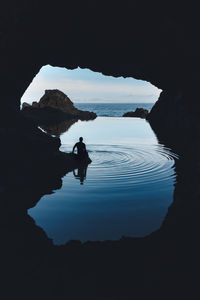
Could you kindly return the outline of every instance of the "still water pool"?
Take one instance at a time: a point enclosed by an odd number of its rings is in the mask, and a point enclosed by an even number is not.
[[[37,225],[43,228],[49,237],[53,239],[55,244],[62,244],[72,239],[78,239],[82,241],[95,240],[118,239],[123,236],[141,237],[149,234],[160,227],[164,219],[168,209],[173,200],[173,193],[175,180],[174,161],[177,156],[158,142],[156,137],[146,120],[135,118],[99,117],[93,121],[79,121],[74,124],[60,137],[62,142],[61,151],[71,152],[73,146],[82,135],[92,162],[87,168],[76,170],[67,174],[63,179],[62,188],[49,195],[43,196],[34,208],[30,209],[29,213],[35,220]]]

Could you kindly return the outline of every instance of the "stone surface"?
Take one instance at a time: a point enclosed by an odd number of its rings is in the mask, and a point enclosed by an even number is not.
[[[30,118],[37,123],[42,124],[53,124],[67,120],[71,119],[90,120],[96,118],[96,114],[92,112],[87,111],[83,111],[76,108],[71,100],[64,93],[59,90],[55,89],[56,90],[45,90],[45,94],[42,97],[39,102],[33,102],[32,106],[25,104],[22,105],[22,112],[26,117]]]
[[[34,108],[38,108],[39,107],[39,103],[35,101],[33,102],[32,103],[32,107]],[[23,109],[23,106],[22,107]]]
[[[175,147],[178,152],[186,151],[190,151],[190,149],[195,142],[195,148],[199,147],[198,148],[200,152],[200,125],[199,121],[200,109],[199,100],[196,89],[189,91],[183,91],[179,89],[175,90],[163,91],[160,95],[158,100],[147,117],[147,119],[158,137],[161,141],[173,148]],[[191,106],[190,99],[193,103]]]
[[[123,117],[133,117],[146,118],[148,114],[148,110],[141,108],[136,108],[136,110],[134,111],[128,112],[124,114],[123,113]]]
[[[63,92],[56,89],[52,90],[45,90],[45,93],[40,100],[38,104],[38,108],[43,108],[50,107],[55,109],[60,110],[68,114],[75,114],[77,110],[74,106],[73,103]]]
[[[29,108],[31,107],[31,105],[25,102],[22,104],[22,109]]]

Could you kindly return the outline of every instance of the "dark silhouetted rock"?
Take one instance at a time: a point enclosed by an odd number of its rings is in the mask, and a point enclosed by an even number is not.
[[[141,108],[135,108],[137,109],[133,112],[132,110],[132,112],[128,112],[123,115],[123,117],[133,117],[146,118],[148,114],[148,110]]]
[[[199,120],[200,110],[199,100],[196,89],[189,91],[182,92],[179,88],[166,91],[162,91],[158,100],[152,108],[147,118],[152,128],[155,132],[157,136],[162,142],[166,144],[171,148],[175,148],[176,152],[188,151],[190,152],[191,144],[193,148],[194,141],[198,153],[200,150],[200,124]],[[192,101],[192,104],[189,102]]]
[[[22,109],[29,108],[31,107],[31,105],[25,102],[22,104]]]
[[[55,109],[60,110],[68,114],[72,114],[73,115],[77,113],[77,109],[74,107],[73,102],[69,99],[67,95],[66,95],[62,92],[56,89],[52,90],[45,90],[45,93],[40,100],[38,104],[38,108],[43,108],[50,107]]]
[[[85,111],[80,110],[76,108],[71,100],[62,92],[56,89],[54,90],[45,90],[45,93],[38,103],[33,101],[32,106],[26,103],[23,103],[22,108],[22,113],[27,117],[33,119],[36,123],[49,124],[53,124],[67,120],[74,119],[86,120],[90,120],[95,119],[97,115],[93,112]]]
[[[33,102],[32,103],[32,107],[37,108],[39,107],[39,103],[35,101]],[[22,108],[23,108],[23,107],[22,106]]]

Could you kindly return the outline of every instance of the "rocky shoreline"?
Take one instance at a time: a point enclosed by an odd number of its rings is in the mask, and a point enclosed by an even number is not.
[[[134,111],[129,112],[125,113],[124,113],[122,117],[137,117],[146,119],[148,115],[148,113],[149,113],[147,109],[141,108],[136,108],[136,110]]]
[[[74,105],[72,101],[62,92],[56,89],[54,90],[45,90],[45,93],[39,102],[33,102],[32,105],[25,102],[23,103],[21,113],[24,116],[30,119],[35,123],[41,125],[54,124],[69,120],[93,120],[98,116],[93,112],[85,111],[77,109]]]

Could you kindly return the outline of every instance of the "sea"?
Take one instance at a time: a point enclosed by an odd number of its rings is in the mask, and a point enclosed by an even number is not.
[[[84,110],[91,111],[97,114],[97,116],[108,117],[122,117],[124,113],[131,111],[135,111],[137,107],[138,108],[143,108],[148,110],[149,111],[151,110],[154,104],[155,103],[74,103],[75,107],[81,110]]]
[[[55,244],[61,245],[70,240],[92,241],[101,240],[117,240],[123,236],[136,237],[143,237],[160,228],[173,201],[174,185],[176,181],[176,175],[174,166],[178,156],[163,144],[159,142],[149,123],[145,119],[135,118],[121,118],[124,113],[140,107],[150,110],[154,103],[129,103],[125,104],[113,103],[106,104],[102,103],[79,103],[74,106],[81,109],[97,112],[97,119],[88,121],[69,121],[44,129],[51,134],[59,136],[61,141],[60,150],[67,153],[71,152],[74,144],[78,141],[81,135],[84,139],[87,150],[92,163],[86,166],[81,166],[63,176],[61,186],[41,198],[33,208],[29,209],[29,214],[34,220],[38,226],[42,228]]]

